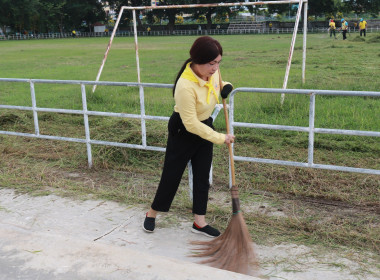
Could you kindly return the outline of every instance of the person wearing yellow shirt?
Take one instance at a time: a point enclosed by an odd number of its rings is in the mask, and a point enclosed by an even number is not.
[[[330,38],[331,38],[333,34],[335,39],[336,39],[336,32],[335,34],[336,27],[335,23],[333,19],[331,19],[329,24]]]
[[[216,237],[220,235],[220,231],[207,224],[205,218],[210,184],[209,177],[213,154],[213,144],[229,144],[234,142],[235,135],[216,132],[213,126],[213,120],[211,116],[215,106],[219,102],[220,96],[219,65],[222,59],[223,51],[222,47],[218,41],[208,36],[202,36],[195,40],[190,50],[190,58],[186,60],[179,72],[174,83],[173,94],[175,102],[174,111],[168,122],[168,138],[163,169],[160,182],[154,199],[143,223],[143,230],[152,233],[155,228],[155,220],[158,212],[168,212],[175,195],[188,162],[191,161],[193,174],[193,207],[194,221],[191,232],[203,234],[209,237]],[[222,82],[223,87],[230,83]],[[225,89],[232,90],[232,85]]]
[[[346,40],[347,39],[346,35],[348,30],[348,25],[347,21],[344,20],[346,19],[341,19],[341,28],[338,30],[342,30],[343,38],[343,40]]]
[[[359,29],[360,35],[361,37],[363,33],[365,38],[366,36],[366,32],[367,22],[361,18],[359,24]]]

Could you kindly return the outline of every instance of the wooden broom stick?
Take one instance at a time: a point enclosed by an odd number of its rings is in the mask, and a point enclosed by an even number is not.
[[[240,204],[238,194],[238,189],[236,186],[235,175],[235,171],[233,154],[232,143],[228,143],[229,158],[231,174],[231,183],[232,181],[231,192],[232,202],[233,214],[236,214],[240,212]],[[225,119],[226,128],[227,134],[230,134],[229,116],[226,102],[229,92],[225,95],[227,96],[222,96],[223,108]],[[220,69],[218,71],[219,76],[219,80],[220,92],[222,92],[223,88],[223,82]],[[231,89],[232,91],[232,86]]]
[[[228,143],[229,158],[230,160],[231,174],[232,186],[235,186],[235,172],[233,155],[232,144],[230,143]],[[228,113],[226,101],[226,100],[227,99],[222,97],[223,108],[224,112],[226,127],[227,134],[230,134],[229,118]],[[222,91],[223,87],[222,79],[220,69],[218,70],[219,74],[219,81],[220,91]]]

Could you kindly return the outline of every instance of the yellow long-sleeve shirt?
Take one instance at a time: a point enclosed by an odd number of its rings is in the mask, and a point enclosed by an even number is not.
[[[213,93],[209,94],[209,89],[206,85],[207,82],[196,75],[192,70],[189,62],[184,72],[187,71],[187,75],[194,75],[190,81],[183,73],[177,82],[174,96],[175,102],[174,111],[179,113],[186,130],[201,137],[202,138],[216,144],[223,144],[225,140],[225,134],[217,132],[202,122],[201,121],[208,119],[211,115],[217,102],[215,95]],[[218,71],[210,79],[216,91],[216,95],[220,98],[219,76]],[[207,97],[209,95],[209,104],[207,101]],[[223,86],[228,83],[222,82]]]

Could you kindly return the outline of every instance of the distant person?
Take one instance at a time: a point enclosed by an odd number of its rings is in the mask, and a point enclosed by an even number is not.
[[[272,31],[272,30],[273,25],[271,21],[269,24],[269,30]]]
[[[331,19],[329,25],[330,38],[331,38],[333,34],[335,39],[336,39],[336,34],[335,29],[336,31],[336,26],[334,21],[335,20]]]
[[[366,32],[367,22],[361,18],[359,24],[359,29],[360,35],[361,37],[363,33],[365,38],[366,36]]]
[[[147,30],[147,32],[150,33],[151,29],[148,25]]]
[[[175,81],[173,91],[175,103],[174,110],[168,122],[168,137],[164,165],[159,185],[154,199],[143,223],[143,230],[152,234],[155,228],[155,219],[158,212],[168,212],[171,206],[188,162],[191,161],[193,173],[193,201],[192,212],[194,216],[194,222],[191,229],[192,232],[205,235],[209,237],[216,237],[220,235],[220,231],[207,224],[205,217],[207,210],[210,184],[209,179],[213,155],[213,144],[229,144],[234,142],[235,135],[216,132],[213,126],[213,120],[211,116],[215,106],[219,102],[220,94],[220,83],[224,85],[229,83],[219,81],[219,65],[222,59],[223,51],[222,47],[218,41],[208,36],[202,36],[195,40],[190,50],[190,58],[185,61],[180,70]]]
[[[348,25],[347,20],[346,22],[344,18],[342,18],[341,21],[341,28],[338,30],[342,30],[343,38],[343,40],[346,40],[347,38],[346,36],[348,28]]]
[[[76,36],[76,31],[74,29],[72,32],[72,37],[75,38]]]

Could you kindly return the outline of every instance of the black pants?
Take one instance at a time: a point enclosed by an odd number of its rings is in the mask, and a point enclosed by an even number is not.
[[[179,114],[174,112],[171,117],[168,124],[168,130],[169,134],[167,144],[163,171],[159,185],[153,202],[151,206],[153,210],[164,212],[168,212],[178,188],[184,171],[190,159],[193,171],[193,213],[199,215],[206,215],[209,187],[209,175],[212,161],[213,151],[213,143],[187,131],[183,124]],[[210,127],[214,128],[212,124],[212,117],[202,122]]]
[[[361,37],[363,33],[365,38],[366,34],[366,29],[361,29],[360,31],[360,35]]]
[[[347,30],[342,30],[343,38],[344,41],[347,37],[346,38]]]
[[[335,29],[330,29],[330,36],[331,38],[333,34],[336,39],[336,36]]]

